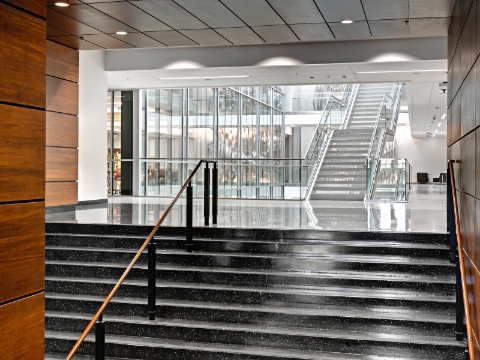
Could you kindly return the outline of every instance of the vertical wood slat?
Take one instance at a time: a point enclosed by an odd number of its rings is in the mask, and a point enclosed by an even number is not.
[[[45,204],[40,202],[0,205],[0,304],[25,295],[44,290],[44,282],[45,262],[44,251],[45,243],[44,210]]]
[[[45,83],[46,53],[45,48],[46,28],[45,21],[30,15],[0,2],[0,61],[1,65],[0,78],[0,101],[36,107],[45,109]],[[45,4],[45,1],[39,0],[39,4]]]
[[[26,297],[0,306],[0,359],[5,360],[18,360],[22,359],[37,360],[44,360],[44,311],[45,297],[43,292],[41,293]]]

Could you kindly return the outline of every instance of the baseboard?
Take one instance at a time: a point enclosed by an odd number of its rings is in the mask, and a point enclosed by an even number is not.
[[[54,206],[46,207],[45,209],[45,213],[48,214],[53,214],[62,212],[75,211],[76,205],[77,204],[74,204],[70,205],[66,205]]]
[[[106,197],[105,199],[89,200],[83,201],[79,201],[78,204],[80,206],[88,205],[92,205],[103,204],[108,203],[108,199]]]

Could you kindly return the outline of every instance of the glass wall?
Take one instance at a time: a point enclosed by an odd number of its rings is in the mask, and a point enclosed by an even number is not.
[[[284,115],[283,110],[284,96],[280,87],[266,87],[259,87],[168,89],[147,89],[140,92],[142,108],[141,142],[142,148],[139,167],[141,172],[141,195],[152,196],[171,196],[176,194],[181,185],[191,172],[199,159],[219,159],[219,195],[224,197],[279,198],[283,197],[284,147]],[[193,184],[195,193],[203,189],[203,172],[197,174]]]

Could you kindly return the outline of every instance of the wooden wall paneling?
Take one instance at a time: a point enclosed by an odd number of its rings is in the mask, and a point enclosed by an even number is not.
[[[0,77],[0,101],[32,106],[40,108],[45,108],[45,46],[46,30],[45,21],[30,15],[0,2],[0,62],[1,66]],[[44,1],[37,2],[45,4]]]
[[[12,4],[22,8],[28,11],[40,16],[44,18],[46,17],[46,9],[47,9],[45,0],[8,0],[8,2]]]
[[[473,67],[464,82],[462,86],[461,103],[461,136],[463,136],[475,128],[475,113],[476,104],[475,106],[476,96],[476,67]]]
[[[78,116],[51,112],[46,111],[46,146],[78,148]]]
[[[461,96],[457,95],[453,101],[452,104],[452,123],[451,121],[452,131],[452,143],[457,141],[460,137],[461,133]]]
[[[44,198],[45,164],[45,111],[36,110],[0,104],[0,142],[0,202],[20,201]]]
[[[461,224],[461,229],[463,242],[463,246],[466,251],[469,255],[474,252],[475,246],[476,217],[476,203],[475,198],[467,194],[460,192],[461,201],[461,205],[460,214],[462,219]]]
[[[479,321],[480,309],[480,274],[477,269],[473,266],[471,260],[466,256],[464,256],[465,264],[465,268],[467,277],[469,305],[469,309],[471,321],[472,329],[476,336],[480,333],[480,325]]]
[[[38,202],[0,205],[0,299],[0,303],[6,302],[24,295],[44,290],[44,276],[45,260],[44,256],[45,238],[45,230],[44,223],[45,219],[44,202]]]
[[[47,207],[54,206],[69,205],[78,203],[78,182],[46,182],[46,192],[45,201]]]
[[[44,307],[45,301],[44,292],[38,294],[26,297],[22,299],[0,306],[0,336],[2,340],[0,348],[0,359],[5,360],[18,360],[22,359],[37,360],[44,360]]]
[[[78,150],[70,148],[46,147],[46,181],[76,181],[78,178]]]
[[[46,41],[46,74],[78,83],[79,79],[79,55],[78,51],[50,41]]]
[[[460,166],[461,176],[460,180],[457,184],[457,188],[471,195],[475,195],[475,183],[476,167],[475,140],[476,132],[471,132],[460,140],[460,148],[465,149],[470,149],[470,151],[461,151],[460,156]]]
[[[49,76],[46,76],[46,83],[47,88],[46,99],[46,110],[49,111],[59,112],[74,115],[78,115],[78,101],[79,93],[78,84],[73,82]]]

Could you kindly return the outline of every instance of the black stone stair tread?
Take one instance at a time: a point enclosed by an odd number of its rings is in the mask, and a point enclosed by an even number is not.
[[[116,316],[107,314],[103,317],[105,322],[126,323],[146,325],[159,325],[172,327],[195,328],[259,333],[294,336],[306,336],[311,337],[368,341],[387,342],[460,347],[465,347],[464,343],[455,340],[453,336],[448,337],[442,336],[427,336],[417,333],[411,334],[414,329],[397,326],[382,327],[389,332],[376,331],[370,326],[358,327],[354,330],[342,330],[302,328],[268,325],[259,326],[258,324],[227,323],[211,322],[177,319],[173,320],[169,319],[157,319],[152,321],[142,317],[128,316]],[[93,315],[50,311],[46,311],[46,316],[69,319],[77,319],[90,321]]]
[[[156,254],[163,254],[189,256],[210,256],[233,257],[237,257],[271,259],[291,258],[302,259],[327,260],[341,262],[385,263],[392,264],[429,265],[437,265],[449,267],[455,267],[447,260],[441,260],[433,258],[414,258],[403,256],[387,256],[363,255],[327,254],[316,255],[279,253],[281,254],[253,254],[229,252],[228,253],[220,252],[198,252],[188,253],[184,250],[176,249],[169,250],[161,249],[157,249]],[[78,247],[46,246],[46,250],[86,251],[96,252],[125,253],[135,254],[139,250],[131,249],[112,249],[98,248]]]
[[[51,353],[46,352],[44,360],[57,360],[59,359],[64,360],[66,356],[66,354]],[[75,354],[75,360],[95,360],[95,356],[91,356]],[[130,359],[114,357],[105,357],[106,360],[136,360],[130,358]],[[136,359],[139,360],[141,359]]]
[[[423,283],[455,284],[454,276],[441,276],[419,275],[404,273],[382,272],[366,272],[342,270],[335,270],[334,272],[320,271],[311,272],[297,271],[281,271],[262,269],[243,269],[239,268],[203,267],[183,265],[172,265],[156,264],[156,269],[161,270],[184,271],[216,273],[239,274],[245,275],[252,274],[258,275],[281,276],[289,277],[326,278],[365,280],[390,281],[400,282]],[[126,269],[129,263],[90,262],[60,261],[62,260],[46,260],[46,264],[59,265],[81,266],[100,267],[110,267]],[[147,264],[140,264],[136,263],[135,268],[147,269]]]
[[[296,239],[284,238],[276,241],[268,240],[233,239],[226,239],[194,238],[193,241],[204,242],[214,242],[223,243],[221,242],[238,243],[267,244],[290,245],[337,245],[357,247],[383,247],[404,248],[427,249],[435,249],[448,250],[448,246],[444,245],[422,243],[418,243],[395,241],[376,240],[348,239],[342,240],[320,239]],[[145,240],[145,237],[131,236],[89,235],[68,234],[61,234],[62,236],[77,237],[92,237],[111,238],[115,239],[120,238],[129,238]],[[168,241],[184,241],[186,237],[153,237],[157,240]],[[50,247],[58,247],[54,245],[47,245]]]
[[[339,297],[356,298],[381,299],[433,302],[455,303],[455,297],[446,295],[438,292],[400,289],[377,288],[371,287],[367,288],[361,287],[339,286],[324,285],[320,287],[305,285],[273,285],[269,287],[237,286],[218,284],[187,283],[156,280],[156,287],[161,289],[166,287],[180,289],[209,290],[271,294],[301,295]],[[99,283],[115,285],[117,281],[116,279],[82,278],[66,277],[56,277],[46,276],[44,280],[83,283]],[[146,280],[135,280],[127,279],[122,284],[136,286],[146,286]]]
[[[234,354],[239,356],[246,355],[262,357],[275,357],[289,359],[320,360],[328,359],[333,360],[416,360],[424,359],[422,357],[411,357],[411,351],[407,350],[398,349],[398,355],[391,356],[354,354],[334,353],[293,349],[279,349],[267,347],[237,345],[214,343],[188,342],[176,340],[135,337],[114,335],[106,335],[106,345],[111,344],[137,346],[153,348],[163,348],[187,350],[216,353]],[[80,334],[68,332],[48,331],[45,332],[46,338],[75,341]],[[90,334],[85,341],[89,342],[93,342],[93,338]],[[405,357],[402,353],[407,353]]]
[[[322,305],[318,308],[308,307],[296,307],[276,306],[271,304],[265,305],[258,305],[227,303],[204,302],[183,300],[163,300],[157,299],[156,306],[169,306],[191,308],[244,311],[248,314],[251,311],[296,315],[321,316],[334,316],[348,318],[381,319],[433,323],[454,324],[455,320],[454,316],[446,311],[438,311],[427,309],[414,309],[409,307],[401,306],[387,307],[389,306],[368,306],[362,307],[358,304],[354,309],[350,306]],[[89,301],[101,303],[105,300],[104,296],[74,294],[54,293],[46,293],[46,299],[55,299],[77,301]],[[122,304],[128,304],[147,305],[147,300],[142,298],[124,297],[115,296],[111,302]]]

